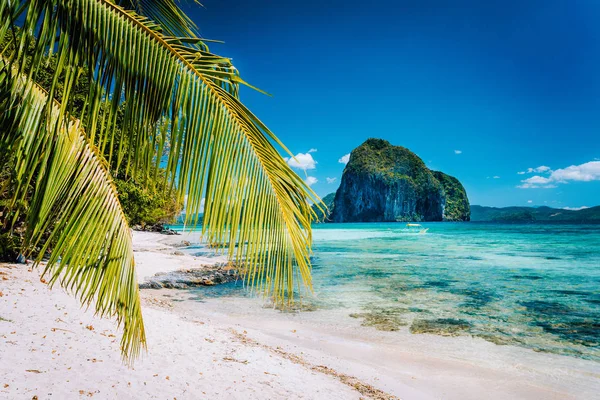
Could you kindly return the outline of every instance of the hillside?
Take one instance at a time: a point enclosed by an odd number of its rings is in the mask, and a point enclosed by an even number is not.
[[[511,223],[534,222],[551,222],[574,223],[600,223],[600,206],[579,210],[567,210],[548,207],[509,207],[501,208],[471,205],[471,221],[478,222],[488,221],[491,222],[506,222]]]

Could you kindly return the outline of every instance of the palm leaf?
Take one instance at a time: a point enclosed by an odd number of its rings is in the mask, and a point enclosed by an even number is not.
[[[135,11],[137,14],[142,15],[160,24],[165,34],[176,36],[194,36],[198,29],[196,25],[179,7],[173,0],[116,0],[115,3],[127,9]],[[193,1],[199,5],[199,2]]]
[[[175,43],[173,38],[162,35],[151,22],[106,0],[29,0],[24,32],[36,32],[39,47],[45,49],[55,48],[59,63],[57,74],[65,72],[63,104],[68,103],[68,91],[75,82],[77,68],[86,64],[91,75],[90,81],[98,83],[114,104],[113,109],[124,104],[123,134],[131,137],[129,150],[118,151],[127,172],[140,171],[149,173],[159,162],[169,132],[170,145],[165,166],[180,195],[188,194],[186,214],[192,223],[205,197],[203,232],[208,241],[228,250],[231,257],[241,264],[249,283],[279,302],[293,298],[296,282],[311,287],[310,268],[311,221],[314,216],[308,201],[317,202],[317,197],[298,175],[293,172],[274,147],[273,142],[282,146],[275,136],[238,100],[235,88],[240,82],[237,72],[224,58]],[[98,120],[97,104],[102,100],[97,88],[91,93],[89,111],[84,119],[89,135],[101,148],[113,144],[110,129],[97,133]],[[43,63],[34,61],[30,73],[33,78]],[[167,121],[167,129],[157,130],[160,121]]]
[[[0,58],[0,124],[0,144],[11,148],[15,157],[17,181],[28,181],[30,175],[35,174],[37,178],[31,198],[31,208],[27,216],[28,227],[26,239],[29,249],[41,242],[47,231],[51,230],[50,236],[44,240],[36,265],[51,242],[53,247],[43,274],[49,274],[51,285],[57,281],[89,307],[94,302],[96,313],[102,316],[116,316],[119,324],[123,323],[124,329],[121,346],[124,356],[134,358],[145,344],[145,336],[133,259],[131,235],[110,175],[102,158],[88,142],[78,120],[61,118],[59,103],[50,103],[43,90],[14,71]],[[27,185],[21,185],[21,191],[26,191]],[[24,195],[16,192],[16,198]]]
[[[56,53],[60,61],[57,74],[66,70],[64,99],[68,99],[68,91],[75,80],[74,70],[84,63],[92,73],[91,80],[101,85],[114,103],[113,109],[124,103],[125,109],[124,134],[132,136],[125,166],[127,170],[151,171],[151,164],[158,165],[168,131],[171,141],[166,164],[171,178],[177,182],[177,191],[189,194],[186,215],[198,215],[202,199],[206,199],[203,230],[210,242],[222,244],[238,262],[243,263],[250,282],[279,301],[294,292],[294,278],[300,276],[303,283],[310,287],[310,224],[313,215],[307,200],[316,201],[316,196],[285,162],[274,147],[272,141],[281,145],[274,135],[239,101],[233,88],[239,83],[236,70],[220,57],[191,50],[184,45],[176,46],[172,38],[164,36],[148,21],[105,0],[77,0],[67,1],[31,0],[28,4],[24,27],[26,32],[36,32],[40,49],[54,49],[55,38],[59,38]],[[94,112],[101,96],[91,94],[86,126],[90,127],[88,134],[101,147],[113,144],[109,128],[96,135],[98,113]],[[29,73],[32,77],[44,64],[35,60]],[[156,126],[162,120],[168,121],[168,129],[157,131]]]
[[[9,46],[1,50],[17,71],[7,75],[9,101],[2,104],[2,111],[11,110],[21,114],[4,113],[5,141],[20,155],[19,174],[21,185],[16,197],[24,195],[28,183],[35,181],[35,214],[30,220],[29,244],[41,244],[44,230],[52,230],[52,240],[58,247],[50,268],[54,279],[72,288],[87,302],[99,295],[99,313],[116,313],[125,324],[123,348],[128,354],[136,352],[143,337],[137,293],[132,290],[133,263],[130,240],[124,230],[126,226],[113,190],[101,189],[101,182],[110,183],[107,164],[134,174],[151,174],[161,162],[165,163],[169,180],[182,198],[187,193],[186,222],[195,224],[203,202],[205,206],[202,228],[206,240],[224,250],[237,262],[250,285],[281,304],[292,298],[301,285],[311,288],[310,257],[312,211],[308,201],[318,203],[318,198],[299,176],[292,171],[276,149],[275,144],[289,152],[266,126],[238,100],[238,86],[245,83],[229,60],[211,53],[202,39],[161,34],[161,26],[107,0],[29,0],[17,2],[0,1],[0,40],[11,34],[14,21],[22,21],[22,37],[13,36],[13,52]],[[56,53],[57,65],[53,83],[45,97],[37,90],[17,90],[13,74],[25,73],[29,83],[43,67],[49,53]],[[89,72],[90,90],[81,119],[86,129],[84,133],[69,116],[71,91],[84,67]],[[123,109],[122,140],[117,142],[114,134],[117,109]],[[24,50],[31,37],[37,41],[35,55],[26,64]],[[94,146],[104,155],[106,149],[118,147],[114,162],[111,154],[106,165]],[[57,97],[61,80],[61,103],[46,106],[45,102]],[[108,100],[111,104],[108,111],[101,111],[100,105]],[[71,190],[70,181],[81,185]],[[82,214],[89,224],[79,223]],[[127,285],[115,278],[117,273]],[[84,242],[75,239],[83,234]],[[166,148],[166,159],[160,158]]]

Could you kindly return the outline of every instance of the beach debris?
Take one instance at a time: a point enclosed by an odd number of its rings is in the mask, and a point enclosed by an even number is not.
[[[152,304],[159,307],[166,308],[173,308],[173,306],[171,302],[169,301],[163,300],[156,298],[149,298],[145,299],[145,302]]]
[[[27,369],[26,372],[29,372],[39,374],[43,372],[36,369]]]
[[[251,339],[232,328],[227,330],[233,335],[235,339],[244,344],[262,348],[294,363],[305,367],[313,371],[334,377],[346,385],[351,387],[357,391],[362,395],[374,400],[400,400],[399,398],[376,388],[368,384],[364,383],[357,378],[337,371],[324,365],[315,365],[306,361],[301,357],[295,354],[287,352],[280,347],[275,348],[261,343],[255,340]]]
[[[247,360],[239,360],[232,357],[225,357],[224,356],[223,361],[234,362],[240,363],[243,364],[247,364],[250,362]]]
[[[94,327],[91,325],[87,325],[86,328],[87,329],[91,331],[94,331]]]
[[[55,328],[51,328],[52,333],[53,332],[58,331],[63,331],[71,333],[75,333],[73,331],[65,329],[59,328],[53,327]]]

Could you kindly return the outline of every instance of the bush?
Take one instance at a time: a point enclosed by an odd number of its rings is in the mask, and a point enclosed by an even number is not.
[[[157,181],[150,180],[144,184],[132,178],[116,178],[115,182],[119,196],[120,201],[130,226],[140,225],[142,229],[155,225],[174,222],[175,218],[182,210],[182,204],[175,195],[174,191],[171,193],[162,187],[164,180],[164,172],[161,170]]]

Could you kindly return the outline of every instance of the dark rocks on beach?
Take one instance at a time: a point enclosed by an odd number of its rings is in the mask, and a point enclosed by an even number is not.
[[[166,235],[178,235],[180,234],[172,229],[166,227],[162,224],[146,225],[143,226],[138,224],[139,225],[134,225],[133,224],[132,229],[136,231],[155,232],[160,233]]]
[[[139,289],[160,289],[165,288],[172,289],[185,289],[193,287],[206,286],[211,286],[235,281],[240,277],[235,269],[222,265],[193,269],[174,271],[166,273],[159,273],[145,282],[139,284]]]

